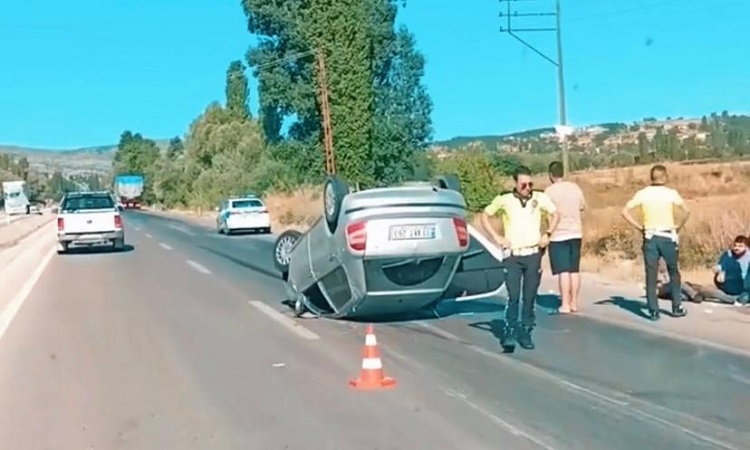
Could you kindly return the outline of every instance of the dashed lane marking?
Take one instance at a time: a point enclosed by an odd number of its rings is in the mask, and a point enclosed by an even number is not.
[[[164,243],[159,243],[159,244],[163,249],[168,250],[172,250],[172,247]]]
[[[187,260],[186,263],[199,272],[200,272],[204,274],[211,274],[210,270],[200,264],[196,262],[191,260]]]
[[[152,238],[152,235],[148,233],[146,233],[145,236],[150,239]]]

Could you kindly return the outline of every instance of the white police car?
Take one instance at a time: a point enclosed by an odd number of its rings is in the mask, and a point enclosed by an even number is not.
[[[271,233],[271,227],[270,216],[264,203],[260,198],[253,196],[247,196],[226,199],[217,210],[218,214],[216,221],[217,229],[218,233],[227,235],[238,232],[252,232]]]

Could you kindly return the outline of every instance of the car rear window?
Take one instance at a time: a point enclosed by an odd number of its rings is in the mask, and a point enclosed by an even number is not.
[[[62,211],[71,212],[83,210],[111,209],[116,206],[110,196],[102,195],[98,196],[79,196],[68,198],[65,201],[62,207]]]
[[[245,208],[264,207],[263,203],[259,200],[253,199],[249,199],[247,200],[237,200],[232,202],[232,208]]]

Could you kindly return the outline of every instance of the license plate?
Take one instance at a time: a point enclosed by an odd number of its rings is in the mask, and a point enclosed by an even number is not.
[[[411,225],[391,226],[389,229],[389,240],[426,240],[435,239],[436,229],[434,224],[426,224],[424,225]]]
[[[103,236],[99,234],[87,234],[89,235],[85,235],[79,240],[84,241],[99,241],[103,240]]]

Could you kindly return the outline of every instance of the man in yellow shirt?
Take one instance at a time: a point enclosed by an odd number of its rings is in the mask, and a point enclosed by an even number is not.
[[[643,250],[645,270],[647,304],[650,319],[655,321],[660,318],[657,294],[657,279],[659,258],[663,258],[670,278],[673,317],[684,317],[688,312],[681,303],[681,283],[679,267],[679,255],[678,234],[689,217],[689,211],[679,193],[675,190],[666,186],[668,179],[666,166],[654,165],[650,172],[651,185],[637,191],[626,205],[622,212],[624,219],[644,234]],[[642,210],[643,224],[637,222],[629,212],[638,206]],[[677,226],[674,215],[674,206],[680,207],[684,213],[683,218]]]
[[[534,309],[541,276],[541,260],[544,248],[549,244],[549,239],[559,221],[559,214],[551,198],[544,191],[533,190],[530,169],[520,166],[514,173],[515,186],[513,191],[501,193],[486,207],[481,217],[482,225],[498,245],[511,253],[504,262],[506,270],[506,285],[508,293],[508,301],[505,312],[505,325],[501,339],[501,345],[505,352],[514,352],[516,340],[525,349],[535,348],[531,335],[535,322]],[[504,236],[494,230],[489,218],[497,215],[502,218]],[[543,211],[551,216],[548,229],[542,235],[541,228]],[[519,305],[522,296],[523,300],[521,315],[521,328],[518,327]]]

